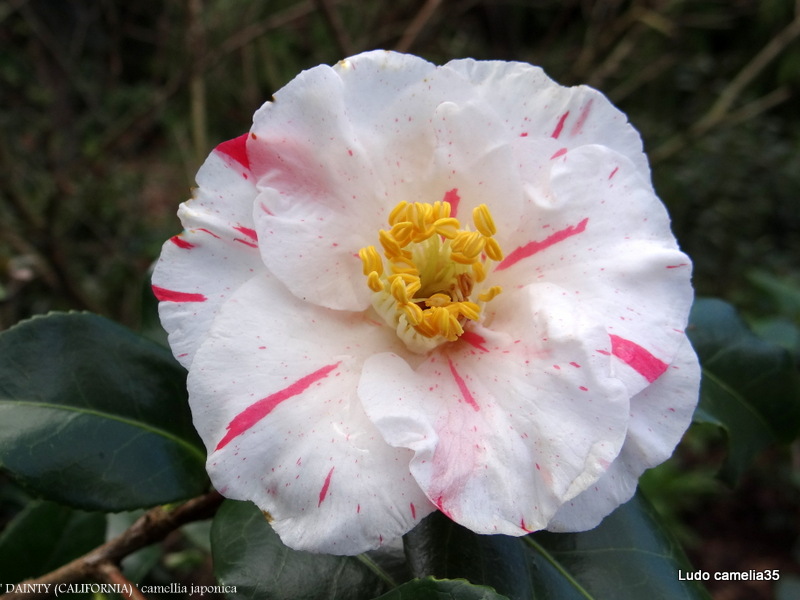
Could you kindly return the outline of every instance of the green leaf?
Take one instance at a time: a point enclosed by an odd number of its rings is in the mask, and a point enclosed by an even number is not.
[[[105,541],[106,519],[104,514],[82,512],[52,502],[42,501],[33,501],[8,524],[0,536],[0,581],[14,583],[46,573],[88,552]]]
[[[389,579],[372,560],[364,556],[336,556],[296,551],[284,546],[259,509],[251,503],[228,500],[222,505],[213,521],[211,535],[212,551],[215,573],[221,585],[235,586],[236,592],[226,594],[229,599],[259,599],[312,600],[316,599],[335,600],[362,600],[376,597],[391,586]]]
[[[696,421],[716,424],[724,428],[729,438],[729,455],[720,475],[734,483],[759,451],[775,442],[789,443],[800,434],[800,379],[790,354],[786,349],[758,338],[745,325],[731,305],[717,299],[700,299],[695,302],[687,331],[703,368],[700,401],[695,417]]]
[[[532,598],[533,591],[528,554],[518,538],[500,535],[479,536],[467,529],[456,524],[438,511],[425,519],[404,538],[406,555],[413,575],[417,577],[432,576],[451,579],[461,578],[492,587],[509,598],[518,599]]]
[[[205,453],[191,422],[185,386],[185,372],[167,351],[103,317],[82,313],[56,314],[30,319],[0,334],[0,464],[21,483],[49,499],[89,510],[120,511],[177,501],[200,493],[209,486],[204,467]]]
[[[406,537],[406,547],[415,577],[431,576],[450,579],[465,578],[476,584],[487,585],[513,600],[557,599],[562,600],[694,600],[710,598],[695,582],[679,580],[679,570],[685,573],[691,570],[681,549],[661,528],[654,511],[642,497],[638,495],[610,515],[596,528],[587,532],[560,534],[541,532],[520,538],[477,535],[454,523],[439,513],[432,514]]]
[[[472,584],[464,580],[439,580],[431,578],[412,580],[381,596],[378,600],[506,600],[505,596],[500,595],[490,588]]]

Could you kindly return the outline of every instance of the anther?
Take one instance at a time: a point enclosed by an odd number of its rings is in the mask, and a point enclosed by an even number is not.
[[[394,207],[389,216],[388,221],[389,225],[393,226],[399,222],[405,221],[409,220],[405,216],[406,209],[408,205],[408,203],[404,201],[401,201]]]
[[[375,293],[373,304],[389,325],[397,328],[398,335],[414,352],[427,352],[443,341],[455,341],[463,332],[467,321],[479,321],[483,304],[501,293],[499,285],[483,290],[472,300],[473,288],[487,278],[486,260],[500,261],[503,255],[499,245],[492,237],[497,230],[487,205],[483,204],[472,210],[475,231],[462,229],[458,219],[451,217],[451,204],[440,201],[431,204],[419,202],[399,202],[388,216],[389,229],[377,232],[388,265],[385,273],[383,259],[373,245],[358,250],[368,287]]]
[[[498,262],[502,260],[504,255],[497,241],[493,238],[484,238],[485,242],[484,250],[488,258],[494,261]]]
[[[382,260],[374,246],[369,246],[360,249],[358,252],[359,256],[363,263],[363,273],[365,276],[369,276],[371,272],[377,272],[378,275],[382,274],[383,268]]]
[[[478,295],[478,299],[483,302],[488,302],[494,298],[502,292],[502,288],[499,286],[493,286]]]
[[[486,204],[481,204],[473,210],[473,221],[478,231],[486,237],[492,237],[497,231],[492,217]]]

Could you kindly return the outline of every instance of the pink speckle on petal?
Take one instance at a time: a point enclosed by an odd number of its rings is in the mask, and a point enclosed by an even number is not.
[[[610,335],[612,347],[612,354],[630,366],[641,375],[650,383],[654,382],[659,377],[667,370],[668,364],[662,361],[653,355],[646,349],[631,341],[615,335]]]
[[[331,480],[332,475],[334,471],[335,467],[332,467],[328,473],[325,479],[322,487],[319,493],[318,508],[326,498],[328,492]]]
[[[567,148],[562,148],[558,150],[550,157],[550,160],[560,157],[566,154],[568,150]]]
[[[410,503],[410,507],[411,513],[413,519],[416,519],[416,509],[414,504],[412,503]]]
[[[299,379],[287,387],[256,402],[237,415],[226,427],[227,433],[218,444],[215,450],[219,450],[225,446],[233,439],[248,430],[265,417],[282,402],[287,399],[302,393],[314,383],[324,378],[341,363],[337,363],[325,366]]]
[[[617,166],[611,171],[608,177],[609,180],[614,177],[619,170],[619,167]]]
[[[508,268],[525,258],[527,258],[564,240],[584,232],[588,222],[589,218],[584,218],[581,222],[574,226],[569,226],[562,230],[556,232],[541,241],[532,241],[515,249],[498,264],[495,270],[500,271]]]

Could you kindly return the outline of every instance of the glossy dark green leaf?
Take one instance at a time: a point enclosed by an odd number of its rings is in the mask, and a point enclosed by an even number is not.
[[[367,557],[336,556],[296,551],[284,546],[258,508],[250,502],[225,501],[213,521],[211,536],[215,574],[221,585],[236,586],[236,592],[227,594],[227,598],[244,599],[321,600],[361,600],[375,598],[392,586],[389,578]]]
[[[721,473],[726,480],[735,481],[758,452],[771,443],[793,441],[800,433],[800,380],[789,350],[756,337],[740,319],[731,305],[716,299],[699,299],[694,305],[687,330],[703,368],[700,403],[694,420],[717,424],[726,430],[729,440],[729,455]]]
[[[441,580],[429,578],[410,581],[396,588],[379,598],[379,600],[505,600],[506,598],[488,587],[475,585],[463,580]]]
[[[609,516],[595,529],[587,532],[563,534],[541,532],[521,538],[498,536],[479,536],[457,525],[439,513],[434,513],[406,537],[407,552],[416,577],[464,578],[475,584],[487,585],[513,600],[642,600],[698,600],[710,598],[695,582],[680,581],[679,573],[692,571],[680,547],[661,529],[653,509],[639,495]]]
[[[404,538],[406,554],[413,575],[417,577],[431,576],[453,579],[462,578],[491,587],[512,599],[532,599],[533,590],[528,553],[518,538],[500,535],[480,536],[446,518],[442,513],[435,512],[424,520]]]
[[[6,526],[0,537],[0,582],[16,583],[24,579],[42,575],[88,552],[105,541],[106,519],[104,514],[79,511],[52,502],[42,501],[33,501]]]
[[[185,387],[185,371],[177,364],[167,350],[102,317],[81,312],[32,318],[0,334],[0,465],[24,485],[51,500],[90,510],[119,511],[177,501],[200,493],[209,485],[204,469],[205,453],[191,423]]]

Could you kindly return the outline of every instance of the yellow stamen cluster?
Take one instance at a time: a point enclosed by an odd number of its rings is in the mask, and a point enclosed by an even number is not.
[[[480,318],[481,306],[469,299],[475,285],[486,279],[486,260],[500,261],[504,256],[494,236],[497,229],[487,206],[482,204],[473,210],[474,231],[461,228],[459,220],[451,216],[451,206],[448,202],[410,203],[403,201],[395,206],[388,218],[390,229],[379,231],[379,241],[389,267],[385,271],[383,259],[374,246],[363,247],[359,252],[368,287],[381,298],[375,306],[390,306],[392,323],[397,325],[402,317],[419,334],[427,338],[440,338],[454,342],[463,332],[463,323]],[[479,303],[488,302],[502,291],[499,286],[493,286],[478,294]]]

